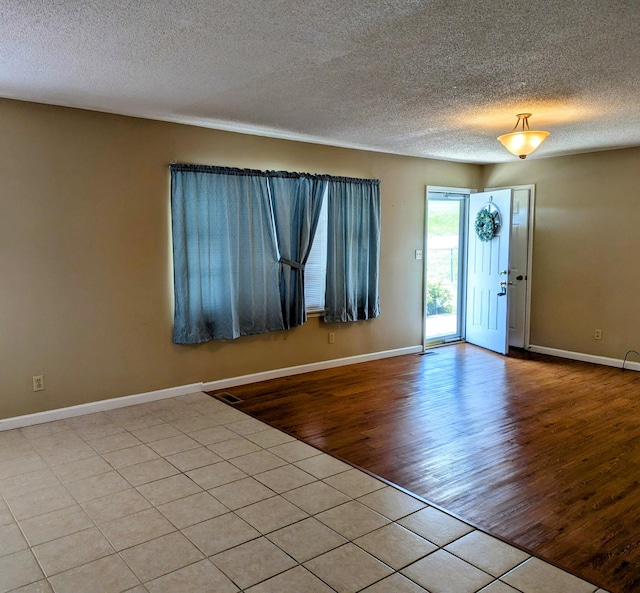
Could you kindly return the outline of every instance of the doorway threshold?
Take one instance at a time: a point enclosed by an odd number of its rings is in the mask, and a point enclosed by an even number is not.
[[[463,343],[466,341],[460,338],[452,338],[454,339],[449,339],[431,342],[425,343],[424,348],[426,350],[428,350],[445,346]]]

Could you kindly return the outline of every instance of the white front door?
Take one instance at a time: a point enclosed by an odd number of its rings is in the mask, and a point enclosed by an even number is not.
[[[502,354],[507,354],[509,346],[509,301],[508,297],[510,261],[510,243],[512,208],[512,189],[471,194],[469,199],[467,277],[466,336],[466,341]],[[478,214],[482,209],[490,211],[500,223],[496,233],[491,239],[484,241],[480,239],[475,227]]]

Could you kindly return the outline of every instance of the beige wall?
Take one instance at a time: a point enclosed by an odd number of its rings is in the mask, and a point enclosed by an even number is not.
[[[635,272],[640,246],[640,148],[555,158],[520,161],[483,167],[298,143],[84,111],[0,99],[0,352],[0,419],[103,399],[301,364],[416,345],[421,341],[422,269],[412,252],[423,244],[425,185],[483,187],[536,183],[531,322],[531,344],[621,359],[629,348],[640,350],[640,317],[637,313],[640,278]],[[295,330],[195,346],[178,346],[171,343],[172,299],[168,165],[171,161],[378,178],[382,179],[381,318],[366,322],[326,325],[317,317]],[[30,377],[44,373],[47,390],[34,394]],[[336,331],[336,344],[327,344],[327,331]],[[592,339],[595,327],[603,330],[602,342]]]
[[[87,402],[306,363],[416,345],[421,341],[422,291],[422,263],[413,259],[413,250],[422,247],[425,185],[481,187],[481,168],[477,166],[381,154],[284,141],[71,109],[0,100],[0,409],[0,419]],[[172,345],[172,299],[168,165],[171,161],[378,178],[382,179],[381,317],[373,321],[326,326],[317,317],[295,330],[195,346]],[[30,379],[37,374],[45,374],[46,391],[33,393]],[[327,344],[327,331],[336,331],[336,344]]]
[[[530,344],[576,352],[621,359],[629,349],[640,350],[640,275],[638,271],[640,252],[640,148],[628,149],[486,166],[483,170],[483,183],[485,188],[530,183],[536,184],[535,230],[534,235],[531,322]],[[593,340],[596,327],[602,330],[602,341]]]

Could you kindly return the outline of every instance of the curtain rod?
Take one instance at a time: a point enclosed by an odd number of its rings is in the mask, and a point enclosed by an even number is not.
[[[177,163],[173,162],[169,164],[170,171],[186,171],[216,174],[244,176],[256,176],[282,178],[307,178],[315,180],[338,181],[353,183],[362,183],[374,185],[380,185],[380,179],[368,179],[338,176],[326,174],[321,174],[301,173],[282,171],[264,171],[252,169],[217,166]]]

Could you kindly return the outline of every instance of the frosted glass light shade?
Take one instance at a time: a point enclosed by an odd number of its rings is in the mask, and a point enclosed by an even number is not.
[[[547,131],[534,131],[530,130],[528,120],[531,115],[530,113],[521,113],[516,116],[518,118],[516,124],[510,133],[502,135],[497,138],[508,151],[522,159],[536,150],[549,134]],[[522,126],[520,130],[516,131],[519,125]]]
[[[508,151],[522,159],[536,150],[549,135],[549,132],[541,131],[526,130],[526,131],[513,132],[499,136],[498,139]]]

